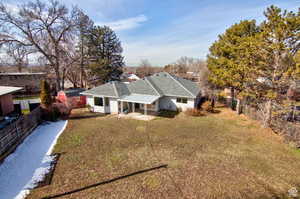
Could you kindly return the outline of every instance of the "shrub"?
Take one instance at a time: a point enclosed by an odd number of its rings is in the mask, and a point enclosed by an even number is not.
[[[70,114],[70,110],[65,104],[61,103],[55,103],[51,106],[47,107],[42,107],[42,119],[48,121],[56,121],[61,118],[64,119]]]
[[[196,117],[200,116],[204,116],[205,115],[202,110],[193,108],[190,108],[186,110],[185,113],[187,115]]]
[[[64,118],[68,116],[69,116],[70,112],[71,112],[71,108],[69,108],[66,104],[62,103],[54,103],[53,105],[53,109],[55,116]]]
[[[181,107],[177,107],[176,110],[177,114],[178,113],[182,112],[182,108]]]
[[[213,112],[214,111],[212,105],[211,107],[211,102],[209,101],[207,101],[203,103],[201,108],[205,111],[208,112]]]
[[[41,104],[45,106],[46,107],[50,106],[52,103],[52,99],[50,91],[50,86],[47,81],[43,80],[41,82],[41,92],[40,94]]]

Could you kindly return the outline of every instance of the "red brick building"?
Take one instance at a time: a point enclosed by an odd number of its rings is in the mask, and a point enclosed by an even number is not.
[[[19,91],[23,88],[19,87],[16,87],[0,86],[0,116],[4,116],[14,111],[14,106],[12,93]]]

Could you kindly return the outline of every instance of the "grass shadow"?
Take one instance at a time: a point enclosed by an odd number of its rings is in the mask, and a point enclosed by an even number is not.
[[[159,166],[146,169],[135,172],[122,176],[117,177],[109,180],[100,182],[93,184],[80,188],[70,191],[63,193],[50,196],[43,197],[42,199],[51,199],[61,197],[75,193],[79,192],[92,188],[102,185],[110,183],[123,179],[140,174],[151,171],[163,168],[167,168],[168,165],[166,164],[162,165]]]
[[[102,117],[106,116],[106,114],[100,113],[93,113],[91,114],[77,115],[73,115],[69,116],[69,118],[67,119],[72,120],[86,119],[91,118]]]
[[[171,118],[175,118],[177,114],[178,115],[180,112],[179,111],[175,111],[165,110],[160,110],[160,112],[156,115],[160,117]]]
[[[219,110],[215,110],[215,109],[211,111],[208,112],[211,114],[218,114],[222,112]]]

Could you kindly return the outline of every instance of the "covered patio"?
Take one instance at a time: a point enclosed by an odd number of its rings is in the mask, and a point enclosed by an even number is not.
[[[134,94],[130,94],[132,95],[125,96],[118,100],[119,112],[120,114],[124,114],[137,112],[142,113],[145,115],[146,115],[149,113],[157,113],[159,110],[159,104],[158,102],[159,96],[150,95]]]

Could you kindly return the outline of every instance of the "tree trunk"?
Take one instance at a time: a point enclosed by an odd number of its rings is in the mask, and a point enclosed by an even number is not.
[[[264,126],[265,124],[265,127],[270,127],[272,118],[272,101],[270,100],[266,102],[266,118]]]
[[[81,49],[80,48],[81,52],[80,69],[80,87],[83,88],[84,86],[83,81],[83,77],[84,63],[84,59],[83,44],[83,37],[81,34],[81,45],[80,47]]]
[[[231,109],[234,110],[234,96],[235,92],[234,94],[234,89],[235,88],[231,87]]]
[[[18,68],[18,72],[21,73],[22,71],[22,64],[20,63],[18,63],[17,68]]]
[[[213,95],[211,99],[211,105],[213,111],[215,107],[215,96]]]
[[[64,90],[65,77],[66,75],[65,76],[66,70],[67,69],[63,69],[62,75],[61,86],[61,90]]]
[[[238,99],[237,100],[236,110],[237,114],[241,114],[242,112],[242,100]]]
[[[56,90],[57,92],[61,90],[61,81],[60,76],[59,65],[58,64],[60,63],[57,62],[55,67],[56,81]]]

